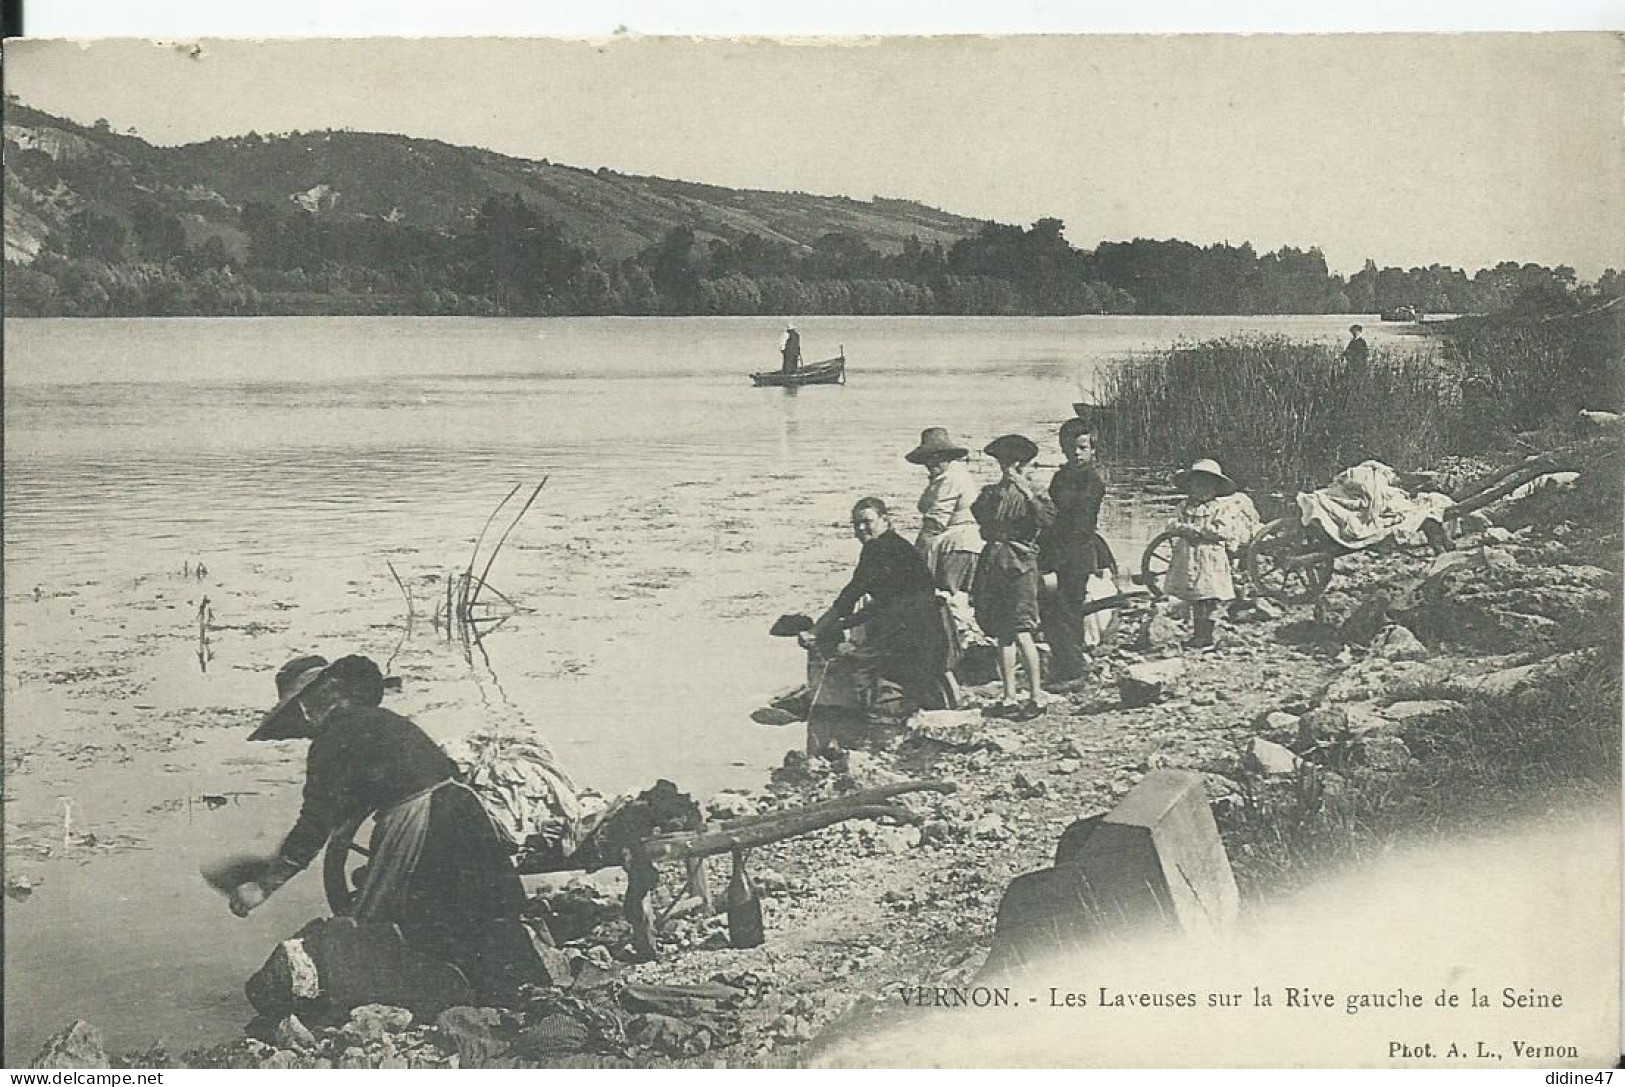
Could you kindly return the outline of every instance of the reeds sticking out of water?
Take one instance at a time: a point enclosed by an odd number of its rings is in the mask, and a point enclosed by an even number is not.
[[[1402,470],[1425,466],[1449,449],[1460,414],[1460,381],[1429,352],[1372,351],[1364,366],[1346,362],[1337,347],[1274,336],[1237,336],[1190,344],[1116,362],[1100,377],[1101,443],[1113,459],[1184,466],[1201,457],[1216,458],[1244,488],[1293,489],[1320,484],[1345,467],[1373,457]]]
[[[443,625],[447,638],[459,635],[465,644],[478,641],[482,633],[479,623],[499,625],[515,612],[523,610],[516,602],[488,583],[488,577],[504,544],[524,516],[534,504],[548,481],[545,476],[531,491],[487,555],[478,576],[474,571],[481,558],[486,536],[492,524],[521,491],[522,485],[516,485],[493,510],[480,530],[465,571],[449,571],[445,580],[446,592],[444,604],[437,608],[433,620],[437,630]],[[500,610],[494,614],[489,611],[494,606],[480,599],[482,593],[488,593],[500,601]],[[411,605],[408,591],[409,617]]]

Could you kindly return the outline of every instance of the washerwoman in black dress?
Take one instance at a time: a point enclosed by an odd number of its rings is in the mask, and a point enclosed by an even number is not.
[[[914,546],[894,532],[886,505],[879,498],[865,497],[855,504],[851,517],[854,535],[863,545],[854,575],[830,607],[800,639],[806,648],[861,623],[865,628],[865,644],[877,654],[876,669],[883,686],[871,708],[881,717],[905,716],[918,708],[942,707],[944,677],[949,664],[949,633],[937,603],[933,576]]]
[[[477,797],[454,778],[455,764],[428,735],[408,719],[380,707],[384,678],[374,661],[354,655],[330,664],[318,655],[292,660],[276,674],[279,700],[249,739],[311,738],[302,810],[276,856],[257,880],[238,886],[231,896],[232,912],[245,916],[316,857],[335,828],[370,815],[374,818],[369,864],[352,914],[358,922],[396,923],[410,944],[464,968],[473,981],[490,921],[518,916],[525,894],[508,851]]]

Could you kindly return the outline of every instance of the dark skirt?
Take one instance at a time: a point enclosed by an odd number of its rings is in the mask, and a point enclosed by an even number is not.
[[[979,557],[978,553],[962,551],[951,551],[940,555],[936,577],[936,588],[951,592],[962,592],[971,596],[974,592],[974,579]]]
[[[435,792],[421,852],[405,888],[388,916],[377,919],[396,922],[408,940],[461,965],[481,942],[484,923],[497,918],[517,916],[524,902],[524,891],[510,853],[475,794],[462,787],[444,787]]]
[[[1034,633],[1039,627],[1038,589],[1040,576],[1036,564],[1030,561],[1013,563],[996,545],[984,549],[976,574],[974,604],[977,622],[988,636],[1005,645],[1010,644],[1018,633]]]
[[[865,625],[865,641],[877,652],[876,671],[881,678],[896,684],[917,702],[925,701],[951,665],[951,640],[935,593],[920,593],[907,596],[876,608]]]

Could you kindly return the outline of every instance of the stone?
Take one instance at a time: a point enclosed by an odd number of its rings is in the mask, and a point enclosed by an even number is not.
[[[1023,773],[1019,772],[1014,776],[1012,787],[1019,799],[1033,799],[1047,795],[1048,791],[1047,784],[1042,780],[1031,780]]]
[[[1386,660],[1424,660],[1430,655],[1427,647],[1407,628],[1398,624],[1390,624],[1381,631],[1371,643],[1370,650],[1373,655]]]
[[[1392,703],[1382,708],[1379,712],[1388,719],[1402,725],[1415,721],[1424,720],[1456,714],[1464,710],[1464,705],[1456,700],[1405,700]]]
[[[724,790],[712,796],[705,806],[708,816],[713,819],[728,820],[757,814],[759,806],[755,798],[741,790]]]
[[[1162,652],[1179,649],[1183,641],[1184,633],[1180,625],[1167,615],[1160,612],[1153,612],[1142,626],[1134,642],[1134,648],[1142,652]]]
[[[1081,765],[1077,760],[1067,759],[1062,759],[1055,764],[1053,768],[1053,772],[1060,775],[1069,775],[1077,773],[1081,769]]]
[[[290,1010],[301,1003],[315,1001],[322,995],[317,967],[307,950],[302,939],[296,937],[279,943],[266,962],[246,983],[246,994],[250,1004],[263,1014],[273,1016]]]
[[[1294,736],[1299,735],[1300,716],[1279,710],[1271,710],[1263,714],[1258,720],[1258,725],[1268,734],[1274,736]]]
[[[921,843],[921,828],[916,825],[874,825],[869,834],[877,852],[887,854],[900,854],[908,852]]]
[[[1187,667],[1182,659],[1171,659],[1130,665],[1119,673],[1117,683],[1123,705],[1129,707],[1147,706],[1174,696],[1183,682]]]
[[[379,1043],[389,1036],[407,1030],[411,1025],[414,1017],[409,1009],[381,1004],[366,1004],[352,1009],[349,1019],[341,1029],[340,1038],[350,1044],[366,1046]]]
[[[338,1069],[370,1069],[372,1065],[364,1049],[358,1046],[349,1046],[343,1050],[336,1064]]]
[[[981,738],[984,726],[984,718],[981,710],[977,709],[961,710],[919,710],[909,718],[906,725],[912,735],[918,739],[952,749],[967,749],[976,745]]]
[[[858,788],[866,788],[897,783],[905,779],[905,775],[899,773],[886,761],[865,751],[851,751],[846,754],[845,776]]]
[[[290,1012],[328,1020],[342,1018],[350,1009],[367,1004],[382,1004],[411,1010],[419,1018],[431,1018],[446,1007],[471,1002],[472,995],[467,978],[457,968],[408,947],[395,925],[358,924],[353,918],[331,918],[310,922],[293,939],[282,942],[244,988],[255,1010],[277,1021]]]
[[[1384,628],[1389,625],[1389,611],[1391,603],[1387,595],[1378,591],[1365,596],[1338,628],[1339,640],[1346,645],[1361,646],[1369,645]]]
[[[1284,606],[1268,597],[1258,596],[1251,599],[1251,609],[1266,619],[1278,619],[1285,616],[1286,610]]]
[[[783,894],[788,890],[789,884],[788,878],[774,868],[764,865],[753,869],[752,880],[759,895],[766,897],[775,897]]]
[[[1088,757],[1087,753],[1076,740],[1070,738],[1063,741],[1058,748],[1059,755],[1064,758],[1082,761]]]
[[[30,1067],[48,1069],[103,1069],[112,1067],[102,1034],[95,1026],[83,1020],[77,1020],[48,1039],[33,1059]]]
[[[279,1049],[260,1061],[257,1067],[264,1070],[276,1070],[297,1069],[304,1066],[305,1060],[301,1054],[289,1049]]]
[[[626,1040],[634,1045],[670,1057],[697,1056],[709,1050],[715,1041],[714,1033],[709,1026],[657,1013],[647,1013],[631,1019],[626,1028]]]
[[[1240,798],[1244,790],[1240,784],[1228,776],[1213,772],[1201,772],[1201,776],[1206,794],[1212,802]]]
[[[1201,774],[1163,769],[1146,776],[1116,807],[1091,828],[1068,827],[1068,862],[1017,877],[1007,888],[998,911],[992,948],[980,976],[987,979],[1037,971],[1057,956],[1080,951],[1099,938],[1152,930],[1198,933],[1222,929],[1235,921],[1240,896],[1204,791]]]
[[[1411,755],[1408,747],[1400,737],[1393,735],[1368,735],[1355,740],[1350,759],[1357,765],[1380,771],[1393,771],[1405,769],[1411,761]]]
[[[972,825],[970,829],[971,835],[977,839],[994,840],[1005,840],[1011,836],[1003,817],[996,812],[987,812],[980,816]]]
[[[1054,863],[1056,867],[1076,863],[1082,855],[1084,846],[1088,839],[1097,830],[1107,813],[1101,812],[1077,820],[1068,826],[1061,835],[1057,845]]]
[[[492,1060],[506,1054],[511,1048],[511,1041],[504,1035],[502,1014],[498,1009],[486,1007],[458,1006],[443,1010],[436,1018],[435,1027],[443,1048],[454,1050],[458,1055],[460,1068],[481,1068]]]
[[[1487,546],[1481,549],[1480,555],[1482,563],[1489,569],[1515,570],[1521,565],[1514,553],[1507,548]]]
[[[1550,657],[1533,663],[1500,670],[1482,675],[1455,680],[1451,685],[1458,691],[1498,696],[1510,695],[1530,686],[1576,674],[1592,664],[1598,658],[1595,650],[1585,649]]]
[[[1299,742],[1305,746],[1334,739],[1348,730],[1348,712],[1342,704],[1332,704],[1318,707],[1307,712],[1297,719],[1296,735]]]
[[[288,1015],[279,1022],[274,1033],[274,1043],[277,1048],[308,1052],[316,1050],[319,1044],[315,1036],[305,1024],[295,1015]]]
[[[1396,722],[1371,703],[1352,703],[1343,707],[1345,714],[1345,731],[1349,736],[1356,737],[1396,732],[1398,727]]]
[[[1190,700],[1192,705],[1198,707],[1206,707],[1213,706],[1217,701],[1217,695],[1209,690],[1202,690],[1192,693]]]
[[[1482,529],[1482,536],[1484,540],[1493,543],[1505,543],[1511,541],[1513,537],[1512,531],[1500,526],[1490,525]]]
[[[1291,774],[1297,771],[1301,761],[1293,752],[1283,746],[1261,738],[1255,737],[1248,746],[1243,757],[1244,764],[1255,772],[1268,776]]]

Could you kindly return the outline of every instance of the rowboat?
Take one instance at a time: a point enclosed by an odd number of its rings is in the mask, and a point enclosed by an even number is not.
[[[802,365],[797,370],[787,373],[781,370],[757,372],[750,375],[753,385],[758,387],[845,384],[845,361],[844,353],[829,359]]]

